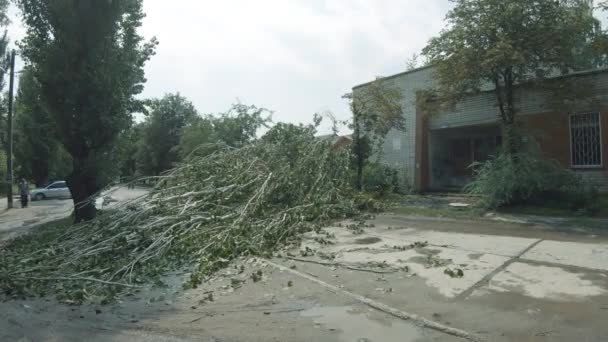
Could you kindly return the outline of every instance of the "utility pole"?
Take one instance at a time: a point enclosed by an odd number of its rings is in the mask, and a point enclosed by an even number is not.
[[[8,110],[7,128],[8,130],[7,139],[8,137],[7,156],[7,205],[8,209],[13,208],[13,142],[13,103],[15,58],[15,50],[12,50],[10,57],[10,80],[9,87]]]

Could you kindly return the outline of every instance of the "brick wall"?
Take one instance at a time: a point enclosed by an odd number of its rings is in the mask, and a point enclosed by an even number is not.
[[[570,131],[569,118],[569,113],[538,113],[540,114],[520,116],[520,121],[528,134],[529,132],[535,139],[543,154],[558,161],[564,168],[572,168],[571,161]],[[603,165],[601,168],[583,169],[572,169],[585,177],[599,184],[601,192],[608,192],[608,107],[600,111],[603,151]]]

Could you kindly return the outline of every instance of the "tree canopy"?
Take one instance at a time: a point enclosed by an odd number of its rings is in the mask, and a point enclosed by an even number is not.
[[[179,160],[179,152],[178,147],[183,128],[191,124],[198,114],[193,104],[187,99],[179,94],[167,94],[163,98],[150,101],[149,109],[150,113],[142,128],[142,142],[138,157],[138,166],[142,173],[148,175],[157,175],[173,167],[175,163]]]
[[[501,120],[507,127],[514,124],[517,110],[514,100],[515,86],[532,81],[538,82],[550,76],[558,75],[592,67],[600,62],[590,51],[594,37],[600,33],[598,21],[594,18],[588,1],[574,0],[451,0],[456,4],[447,16],[447,26],[438,37],[432,38],[423,52],[435,67],[440,86],[438,90],[439,99],[444,102],[453,103],[466,96],[491,86],[495,92]],[[509,138],[504,142],[510,145]]]
[[[40,83],[35,79],[31,68],[27,68],[21,73],[15,108],[15,140],[14,149],[17,173],[19,177],[30,179],[38,186],[44,186],[53,178],[59,178],[63,179],[70,173],[71,161],[57,139],[56,127],[40,98]]]
[[[134,97],[143,90],[145,64],[154,53],[156,40],[146,42],[138,32],[143,17],[142,0],[117,0],[109,1],[87,0],[51,0],[47,1],[29,0],[17,0],[23,14],[26,34],[20,45],[22,54],[41,86],[41,98],[55,123],[60,141],[73,159],[73,171],[67,180],[74,198],[76,221],[87,220],[95,217],[95,207],[91,197],[102,187],[97,170],[100,160],[109,156],[109,152],[119,133],[131,123],[131,113],[143,110],[142,103]]]
[[[188,156],[200,146],[204,144],[220,142],[232,147],[241,147],[254,141],[257,137],[258,131],[263,127],[267,127],[271,120],[270,116],[271,112],[266,109],[242,104],[234,104],[231,109],[218,115],[208,115],[196,118],[191,125],[185,127],[180,141],[179,150],[182,157]]]
[[[351,93],[344,96],[349,102],[353,118],[352,126],[353,132],[353,162],[357,171],[356,186],[359,190],[363,190],[363,174],[364,168],[369,158],[374,152],[379,153],[387,134],[393,129],[400,130],[405,130],[405,119],[403,115],[402,100],[402,94],[398,88],[388,85],[385,79],[380,78],[370,83],[357,88]]]

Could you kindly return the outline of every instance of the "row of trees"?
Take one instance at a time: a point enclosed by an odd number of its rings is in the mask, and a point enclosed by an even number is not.
[[[144,105],[147,115],[142,122],[133,123],[121,131],[103,163],[97,165],[97,176],[102,184],[106,184],[120,177],[132,178],[146,176],[155,176],[172,168],[205,143],[223,143],[236,148],[249,143],[255,139],[257,131],[270,122],[270,112],[262,108],[240,104],[236,104],[227,112],[216,115],[200,115],[190,101],[179,94],[167,94],[162,98],[145,101]],[[49,180],[62,178],[70,174],[72,165],[71,158],[57,137],[58,133],[49,112],[39,98],[40,86],[28,70],[22,74],[17,100],[16,127],[16,146],[15,157],[18,176],[33,180],[39,186],[47,184]]]
[[[17,154],[21,156],[20,170],[41,182],[59,172],[69,172],[67,180],[74,198],[76,221],[93,219],[96,208],[91,200],[113,174],[106,166],[119,164],[122,175],[159,173],[206,141],[223,141],[236,146],[251,140],[258,128],[266,124],[265,110],[240,105],[217,117],[199,116],[191,103],[176,94],[157,100],[144,102],[136,96],[143,91],[145,63],[154,55],[157,40],[146,41],[138,32],[144,16],[142,0],[47,0],[15,0],[22,12],[26,35],[20,43],[20,53],[26,63],[25,81],[19,106],[22,113],[37,113],[40,117],[21,116],[17,121],[20,133]],[[603,54],[596,58],[596,49],[606,45],[605,35],[594,18],[588,0],[453,0],[456,4],[447,16],[448,26],[422,53],[436,68],[440,84],[433,98],[448,103],[480,90],[488,83],[494,85],[500,116],[507,132],[511,132],[516,120],[514,89],[521,84],[541,80],[557,73],[565,74],[604,62]],[[363,162],[369,154],[366,140],[382,135],[390,128],[401,128],[401,115],[386,92],[360,97],[356,92],[350,97],[355,119],[355,153]],[[133,124],[133,112],[150,113],[144,124]],[[518,147],[511,134],[507,134],[505,151],[512,151]],[[375,108],[388,104],[382,114],[368,109],[373,104]],[[64,163],[53,164],[65,158],[70,170],[59,170]],[[34,152],[44,156],[38,158],[24,158]],[[0,0],[0,9],[6,9],[7,0]],[[363,163],[359,161],[357,166],[360,171]],[[375,133],[366,136],[362,131]],[[43,135],[55,140],[44,140]],[[0,20],[6,23],[6,14]]]
[[[120,165],[120,174],[124,177],[137,177],[160,174],[186,158],[202,145],[209,143],[222,143],[234,147],[240,147],[253,141],[259,129],[270,124],[270,113],[266,109],[240,104],[234,105],[229,111],[215,115],[200,115],[190,101],[178,94],[169,94],[161,99],[149,101],[149,114],[145,121],[131,126],[120,134],[117,145],[117,165]]]

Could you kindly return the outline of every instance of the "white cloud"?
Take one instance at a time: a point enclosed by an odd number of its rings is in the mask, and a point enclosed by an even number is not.
[[[200,112],[215,112],[225,110],[238,98],[244,102],[274,109],[276,121],[309,122],[315,112],[329,110],[342,119],[349,118],[348,109],[341,96],[353,86],[371,79],[377,75],[386,75],[404,70],[405,59],[422,48],[430,37],[439,32],[449,5],[447,0],[263,0],[259,1],[241,0],[212,1],[208,0],[146,0],[144,32],[147,37],[156,36],[160,42],[158,53],[147,67],[148,84],[145,95],[160,96],[165,92],[179,92],[192,99]]]
[[[449,0],[325,0],[144,0],[144,8],[147,15],[141,32],[147,37],[155,36],[161,41],[156,54],[146,67],[147,81],[144,97],[157,97],[169,92],[179,92],[191,99],[202,114],[227,110],[238,98],[244,103],[262,106],[275,110],[274,121],[310,122],[314,113],[330,110],[340,119],[347,119],[349,115],[347,105],[340,97],[355,85],[372,79],[378,75],[387,75],[404,70],[406,58],[423,48],[428,39],[439,32],[449,5]],[[16,10],[13,6],[10,13],[14,23],[8,28],[12,40],[19,40],[25,33]]]

